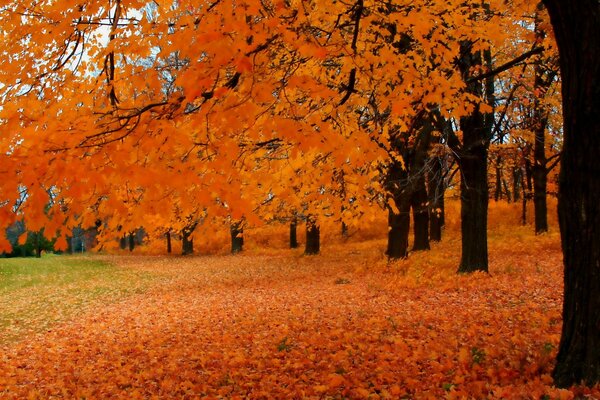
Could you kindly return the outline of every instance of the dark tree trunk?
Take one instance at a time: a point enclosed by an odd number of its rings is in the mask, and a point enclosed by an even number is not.
[[[428,199],[424,175],[422,172],[418,177],[415,190],[411,197],[411,205],[413,213],[413,218],[414,224],[413,228],[414,236],[413,251],[426,250],[430,250],[429,237],[429,214]]]
[[[438,242],[441,241],[442,236],[443,216],[443,204],[445,188],[444,182],[442,165],[443,159],[439,157],[436,157],[431,160],[429,169],[428,170],[428,188],[429,210],[429,230],[430,240]]]
[[[135,246],[135,240],[134,233],[129,233],[128,238],[128,244],[129,250],[130,252],[134,250]]]
[[[348,228],[347,224],[343,221],[341,223],[341,235],[344,239],[348,237]]]
[[[410,228],[410,204],[408,199],[396,202],[399,213],[395,213],[392,209],[388,209],[388,238],[386,255],[392,259],[400,259],[408,257],[408,240]]]
[[[241,252],[243,249],[243,229],[242,222],[237,221],[232,223],[230,227],[231,239],[231,253],[234,254]]]
[[[186,234],[185,230],[183,233],[182,231],[182,255],[192,255],[194,252],[194,248],[193,237],[191,237],[191,232]]]
[[[506,180],[504,178],[502,181],[506,198],[508,203],[510,203],[512,200],[512,195]]]
[[[192,234],[195,229],[197,224],[193,223],[182,230],[182,255],[192,255],[194,252],[194,246]]]
[[[305,249],[304,254],[309,255],[317,255],[320,251],[320,229],[318,225],[315,217],[308,215],[306,223],[306,238]]]
[[[545,162],[543,166],[536,163],[533,168],[534,196],[533,194],[534,204],[535,234],[543,233],[548,231],[547,212],[547,176]]]
[[[495,168],[495,173],[496,177],[495,188],[494,199],[497,203],[502,197],[502,171],[500,166],[501,158],[502,157],[497,157],[496,162],[497,164]]]
[[[407,182],[408,172],[402,164],[394,160],[388,168],[386,179],[386,184],[387,192],[391,195],[391,199],[396,207],[396,209],[388,205],[388,238],[386,254],[390,259],[399,259],[408,257],[408,240],[410,228],[410,200],[411,194],[409,186]]]
[[[126,237],[125,235],[120,238],[119,243],[120,249],[124,250],[125,249],[127,248],[127,235]]]
[[[561,1],[557,0],[543,0],[550,14],[559,49],[562,81],[564,128],[564,137],[559,184],[558,206],[564,265],[564,294],[562,334],[553,376],[558,387],[566,387],[583,382],[590,385],[600,382],[600,286],[600,164],[598,160],[600,153],[600,3],[596,0]]]
[[[541,56],[538,56],[534,68],[534,91],[537,95],[534,101],[532,128],[534,132],[534,162],[532,170],[534,193],[534,205],[535,233],[540,234],[548,231],[547,212],[547,159],[545,153],[545,133],[548,122],[548,114],[541,101],[552,81],[554,74],[548,72],[542,64]],[[535,27],[536,39],[540,44],[546,35],[544,31],[540,29],[540,20],[539,15],[536,15]]]
[[[290,248],[294,249],[298,247],[297,234],[297,219],[294,217],[290,223],[289,240],[289,244]]]
[[[487,164],[488,147],[491,132],[489,118],[480,111],[479,106],[475,105],[472,115],[460,118],[460,126],[463,133],[463,142],[459,162],[461,170],[461,220],[462,242],[462,255],[458,273],[468,273],[476,271],[488,271],[487,226],[488,197]],[[477,52],[472,53],[472,43],[464,41],[461,45],[461,58],[458,65],[467,82],[472,67],[481,65],[481,54]],[[483,94],[483,88],[480,82],[467,83],[467,91],[480,98]]]
[[[166,235],[167,249],[167,253],[170,254],[172,253],[171,233],[170,230],[166,232],[165,237]]]
[[[520,192],[521,190],[521,180],[522,172],[520,167],[515,167],[513,170],[513,198],[514,202],[518,202],[521,198]]]

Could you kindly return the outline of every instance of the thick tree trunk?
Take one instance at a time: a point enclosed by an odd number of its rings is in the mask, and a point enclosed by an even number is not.
[[[429,237],[429,214],[428,199],[424,175],[422,172],[418,177],[415,190],[411,197],[411,205],[413,213],[413,218],[414,224],[413,228],[414,236],[413,251],[426,250],[430,250]]]
[[[193,237],[191,237],[191,232],[186,234],[185,230],[183,233],[182,231],[182,255],[191,255],[195,252],[194,251]]]
[[[184,228],[182,231],[182,255],[192,255],[194,252],[194,246],[192,234],[196,227],[196,223]]]
[[[398,215],[390,209],[388,212],[388,238],[386,254],[390,259],[400,259],[408,257],[408,239],[410,228],[410,208],[407,202],[404,207],[400,207]]]
[[[468,273],[476,271],[488,271],[487,226],[488,197],[487,166],[488,147],[490,136],[489,127],[489,118],[480,111],[479,106],[475,105],[472,115],[460,118],[460,126],[463,133],[463,142],[459,162],[461,170],[461,220],[462,242],[462,254],[458,273]],[[461,47],[461,58],[459,64],[460,69],[467,81],[472,68],[481,64],[481,56],[479,52],[472,53],[472,43],[462,42]],[[483,88],[480,82],[472,82],[467,84],[467,91],[479,97],[483,96]]]
[[[411,195],[409,186],[407,182],[408,172],[401,163],[394,161],[389,167],[386,178],[386,187],[396,208],[395,211],[392,207],[388,206],[388,237],[386,255],[391,259],[399,259],[408,257],[408,239],[410,228],[410,199]]]
[[[135,246],[135,240],[134,233],[129,233],[128,238],[128,244],[129,250],[130,252],[134,250]]]
[[[170,254],[172,253],[171,233],[170,231],[171,230],[167,231],[165,235],[166,237],[167,249],[167,253]]]
[[[320,229],[317,223],[316,218],[312,216],[308,216],[306,223],[306,238],[305,249],[304,254],[309,255],[317,255],[320,251]]]
[[[566,387],[583,382],[590,385],[600,382],[600,284],[600,164],[598,160],[600,148],[600,3],[596,0],[563,1],[559,0],[543,0],[550,14],[560,54],[563,99],[564,137],[559,184],[559,219],[563,251],[564,269],[564,294],[562,334],[555,368],[553,375],[557,386]]]
[[[243,250],[243,229],[242,224],[240,221],[231,223],[230,229],[231,239],[231,254],[237,254]]]
[[[289,244],[290,248],[294,249],[298,247],[297,234],[297,219],[294,217],[292,221],[290,223],[289,240]]]
[[[124,250],[125,249],[127,248],[127,235],[126,237],[125,235],[120,238],[119,243],[120,249]]]

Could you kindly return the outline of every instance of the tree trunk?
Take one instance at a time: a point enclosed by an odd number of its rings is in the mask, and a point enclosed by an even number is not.
[[[297,219],[294,217],[290,223],[289,240],[289,245],[291,249],[294,249],[298,247],[297,234]]]
[[[548,115],[541,101],[552,81],[544,79],[547,74],[542,64],[541,56],[538,56],[535,63],[534,70],[534,92],[537,94],[534,103],[532,127],[534,132],[534,162],[532,170],[534,193],[534,205],[535,233],[540,234],[548,231],[547,212],[547,204],[546,200],[547,192],[547,159],[545,153],[545,133],[548,122]],[[540,18],[536,15],[535,27],[536,39],[541,44],[546,34],[540,27]]]
[[[231,239],[231,254],[237,254],[243,250],[243,231],[242,222],[239,221],[231,223],[230,227]]]
[[[543,233],[548,231],[547,212],[547,176],[545,164],[541,165],[536,162],[533,167],[533,176],[534,196],[533,194],[534,206],[535,232],[537,234]]]
[[[430,250],[429,237],[429,221],[428,198],[425,183],[425,178],[422,172],[418,177],[415,190],[411,197],[411,205],[413,213],[413,218],[414,224],[413,228],[414,236],[413,251],[426,250]]]
[[[550,14],[560,54],[560,63],[562,78],[564,137],[559,184],[558,206],[564,265],[564,293],[562,334],[553,376],[558,387],[566,387],[583,382],[590,386],[600,381],[600,291],[600,176],[600,165],[598,158],[600,151],[600,58],[600,3],[596,0],[561,1],[557,0],[543,0]]]
[[[495,174],[496,178],[495,186],[494,201],[499,201],[502,197],[502,171],[500,165],[501,159],[502,158],[498,156],[496,160]]]
[[[195,229],[197,224],[193,223],[182,230],[182,255],[192,255],[194,252],[194,246],[192,234]]]
[[[166,232],[165,237],[166,235],[167,249],[167,253],[170,254],[172,253],[171,233],[170,230]]]
[[[124,235],[120,238],[119,243],[120,249],[124,250],[125,249],[127,248],[127,236]]]
[[[408,257],[408,240],[410,228],[410,204],[408,199],[401,198],[403,199],[397,198],[395,203],[399,213],[395,213],[392,209],[388,209],[388,238],[386,255],[391,259],[400,259]]]
[[[309,255],[317,255],[320,251],[320,229],[318,225],[315,217],[308,215],[306,223],[306,238],[305,249],[304,254]]]
[[[520,197],[521,193],[521,180],[522,172],[520,167],[514,167],[513,172],[513,198],[514,202],[517,202],[522,198]]]
[[[429,210],[429,230],[430,240],[438,242],[441,241],[442,236],[443,216],[443,201],[445,189],[442,166],[442,160],[440,157],[436,157],[431,160],[429,169],[428,170],[428,188]]]
[[[130,252],[134,250],[135,246],[134,233],[129,233],[128,238],[128,244],[129,250]]]
[[[460,119],[460,127],[463,133],[463,142],[459,162],[462,174],[460,187],[461,191],[461,220],[462,242],[462,254],[458,273],[468,273],[476,271],[488,271],[487,226],[488,196],[487,171],[487,163],[488,147],[490,136],[488,118],[480,110],[476,104],[472,114]],[[481,65],[481,54],[478,52],[472,53],[472,43],[464,41],[461,45],[461,58],[459,62],[459,66],[467,82],[472,67]],[[474,81],[467,84],[467,91],[479,98],[483,95],[482,83]]]

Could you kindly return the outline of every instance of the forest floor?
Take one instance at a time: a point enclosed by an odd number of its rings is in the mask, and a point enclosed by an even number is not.
[[[560,335],[562,284],[562,258],[558,232],[535,237],[528,226],[490,233],[490,274],[456,275],[461,243],[458,237],[445,239],[430,251],[411,254],[410,259],[389,264],[382,255],[384,240],[325,245],[320,256],[302,256],[301,250],[263,250],[234,255],[182,257],[172,256],[55,256],[30,261],[30,270],[20,270],[12,260],[0,261],[0,302],[0,399],[76,399],[316,398],[327,399],[360,398],[418,399],[463,398],[544,399],[599,398],[600,391],[577,388],[572,391],[554,389],[550,375]],[[32,279],[34,263],[44,263],[47,272]]]

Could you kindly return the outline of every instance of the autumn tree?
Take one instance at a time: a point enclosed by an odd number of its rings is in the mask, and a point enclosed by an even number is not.
[[[562,334],[555,369],[553,375],[557,385],[565,387],[581,383],[591,385],[600,381],[600,299],[597,294],[600,290],[600,231],[600,212],[598,198],[600,194],[600,173],[597,160],[600,148],[600,43],[598,28],[600,24],[600,3],[590,0],[571,2],[544,0],[550,16],[559,51],[562,82],[564,127],[564,137],[559,186],[559,218],[564,258],[564,293]]]

